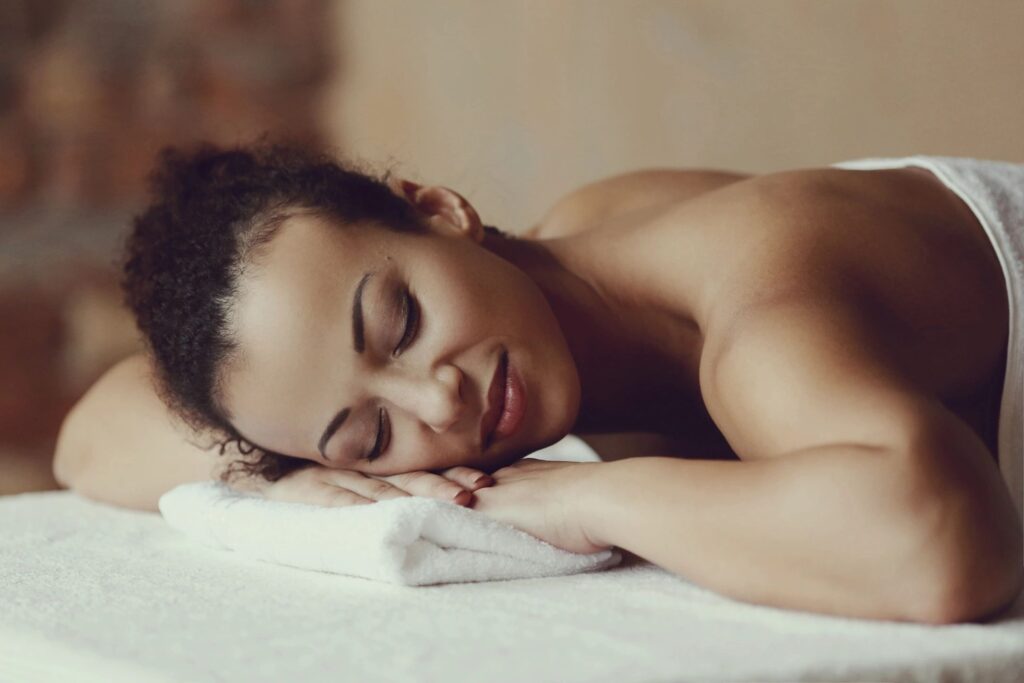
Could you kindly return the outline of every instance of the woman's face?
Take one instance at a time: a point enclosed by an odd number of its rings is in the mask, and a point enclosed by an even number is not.
[[[579,409],[579,377],[563,333],[543,293],[524,271],[480,245],[483,233],[472,207],[461,213],[449,207],[425,218],[427,234],[404,234],[367,226],[337,227],[330,218],[299,212],[286,219],[258,263],[243,274],[232,322],[239,353],[224,373],[223,405],[238,433],[259,447],[333,467],[383,475],[464,465],[492,471],[568,434]],[[516,432],[485,445],[480,440],[489,389],[504,351],[526,389],[526,412]],[[361,334],[353,312],[356,292],[361,292]],[[371,460],[380,423],[382,452]],[[465,201],[453,193],[442,202]]]

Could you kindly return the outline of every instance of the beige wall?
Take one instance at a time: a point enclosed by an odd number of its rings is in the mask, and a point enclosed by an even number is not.
[[[769,1],[540,0],[352,0],[339,7],[337,22],[344,65],[323,103],[333,138],[342,151],[375,162],[397,161],[400,170],[417,179],[451,186],[468,195],[488,221],[512,230],[525,229],[560,195],[586,181],[642,166],[719,167],[759,172],[826,163],[859,156],[928,153],[1024,160],[1024,2],[1013,0]]]

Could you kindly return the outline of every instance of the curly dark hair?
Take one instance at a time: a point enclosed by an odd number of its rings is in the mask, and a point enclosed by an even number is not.
[[[254,263],[289,214],[300,209],[329,217],[341,228],[356,225],[417,233],[425,230],[414,209],[386,186],[387,174],[380,178],[302,146],[262,141],[251,146],[224,148],[204,143],[191,150],[163,149],[150,179],[152,202],[133,222],[123,250],[121,287],[154,365],[154,385],[162,401],[195,432],[215,437],[205,448],[219,447],[220,456],[233,443],[240,454],[220,476],[225,481],[240,473],[273,481],[313,462],[269,451],[244,439],[232,425],[221,403],[223,388],[221,372],[237,350],[226,322],[244,269]]]

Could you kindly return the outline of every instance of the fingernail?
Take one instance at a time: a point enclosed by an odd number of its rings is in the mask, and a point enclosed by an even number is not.
[[[472,498],[472,493],[465,490],[460,491],[460,492],[453,496],[453,501],[460,505],[467,505]]]
[[[489,486],[495,484],[495,480],[491,476],[487,475],[483,475],[474,480],[474,485],[481,486]]]

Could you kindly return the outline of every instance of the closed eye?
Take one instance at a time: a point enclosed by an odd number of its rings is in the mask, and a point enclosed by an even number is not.
[[[406,321],[403,335],[398,345],[392,353],[392,357],[396,357],[410,345],[418,329],[419,324],[420,310],[417,302],[412,297],[409,291],[405,290],[402,302],[402,313],[401,317]]]
[[[390,422],[387,418],[385,410],[381,407],[378,412],[378,428],[377,435],[374,446],[370,453],[364,458],[371,462],[378,458],[389,444],[391,435]]]
[[[402,337],[398,345],[392,353],[392,357],[397,357],[409,346],[415,337],[419,327],[420,311],[418,304],[412,297],[408,289],[405,289],[402,301],[401,319],[405,319],[405,325]],[[379,412],[377,437],[370,453],[366,456],[366,460],[371,462],[379,457],[390,444],[391,430],[390,421],[385,410],[380,407]]]

